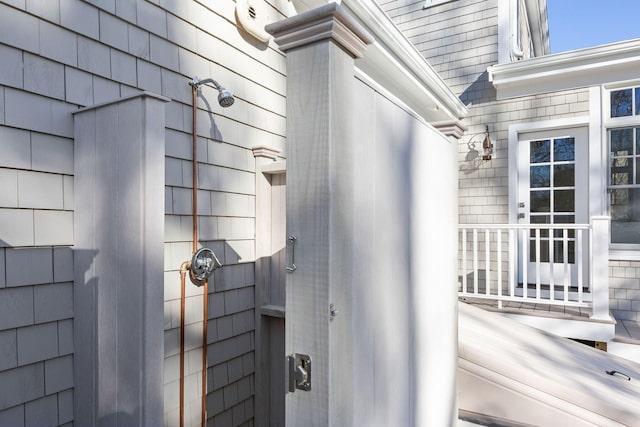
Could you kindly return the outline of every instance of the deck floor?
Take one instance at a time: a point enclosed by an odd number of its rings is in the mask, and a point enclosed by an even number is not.
[[[585,307],[580,307],[553,305],[528,302],[502,301],[502,308],[499,308],[498,301],[489,299],[481,298],[461,297],[460,300],[469,304],[491,311],[519,314],[525,314],[544,317],[565,318],[579,320],[589,320],[591,313],[591,308]]]
[[[545,304],[505,301],[502,302],[502,309],[498,305],[498,301],[494,300],[479,298],[461,297],[460,300],[464,302],[489,311],[507,313],[577,320],[585,321],[589,321],[591,313],[591,308],[587,307],[569,307]],[[615,333],[615,341],[630,343],[640,345],[640,322],[628,320],[616,320]]]

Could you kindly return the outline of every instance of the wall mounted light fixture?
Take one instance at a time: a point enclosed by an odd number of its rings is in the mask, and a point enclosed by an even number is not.
[[[483,141],[482,148],[483,146],[483,154],[482,159],[485,160],[491,160],[493,152],[493,145],[490,139],[488,124],[486,127],[485,133],[485,137]]]

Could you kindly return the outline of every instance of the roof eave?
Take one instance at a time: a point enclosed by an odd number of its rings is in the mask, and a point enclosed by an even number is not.
[[[640,38],[628,41],[616,43],[524,60],[508,64],[500,64],[489,67],[488,71],[490,79],[497,91],[497,100],[570,89],[574,89],[623,81],[638,79],[639,75],[637,71],[640,66]]]
[[[468,109],[426,60],[392,22],[376,2],[369,0],[342,0],[341,5],[349,10],[373,36],[375,40],[367,49],[363,57],[357,60],[356,66],[404,102],[416,113],[429,122],[458,121],[468,116]]]

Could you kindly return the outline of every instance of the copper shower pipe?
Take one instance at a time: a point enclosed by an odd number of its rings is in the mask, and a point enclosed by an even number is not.
[[[197,84],[192,83],[192,149],[193,153],[192,170],[192,210],[193,232],[192,239],[193,243],[192,256],[197,251],[198,247],[197,200],[198,177],[197,158],[197,92],[198,88]],[[202,347],[202,382],[201,399],[201,423],[202,427],[206,427],[206,402],[207,380],[207,337],[208,315],[208,279],[205,279],[203,286],[203,324]],[[184,427],[184,369],[185,347],[184,339],[185,321],[185,281],[186,273],[188,269],[189,261],[183,263],[180,269],[181,283],[181,315],[180,340],[180,427]]]
[[[193,112],[192,125],[193,129],[192,133],[193,137],[193,167],[192,171],[193,185],[192,203],[193,219],[193,253],[197,252],[197,238],[198,234],[197,213],[198,200],[197,191],[198,185],[197,148],[197,84],[192,85],[192,98]],[[201,398],[201,426],[206,427],[206,402],[207,380],[207,335],[208,313],[208,279],[205,277],[203,287],[203,324],[202,347],[202,377],[201,381],[202,385]]]
[[[189,260],[182,263],[180,270],[181,290],[180,319],[180,386],[179,390],[180,402],[180,427],[184,427],[184,380],[185,338],[185,280],[187,271],[189,268]]]
[[[202,427],[206,427],[206,407],[207,385],[207,349],[208,341],[207,337],[208,315],[208,279],[205,279],[203,289],[204,294],[203,303],[203,319],[202,352],[202,388],[201,397],[202,401],[201,405],[202,409],[201,416],[201,423]]]

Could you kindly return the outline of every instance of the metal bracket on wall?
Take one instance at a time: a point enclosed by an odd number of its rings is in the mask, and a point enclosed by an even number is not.
[[[297,268],[295,264],[295,245],[297,238],[293,235],[288,236],[288,240],[291,245],[291,264],[289,267],[285,267],[287,272],[292,272],[296,270]]]
[[[305,391],[311,391],[311,356],[300,354],[295,354],[287,357],[289,370],[289,392],[295,392],[297,389]]]

